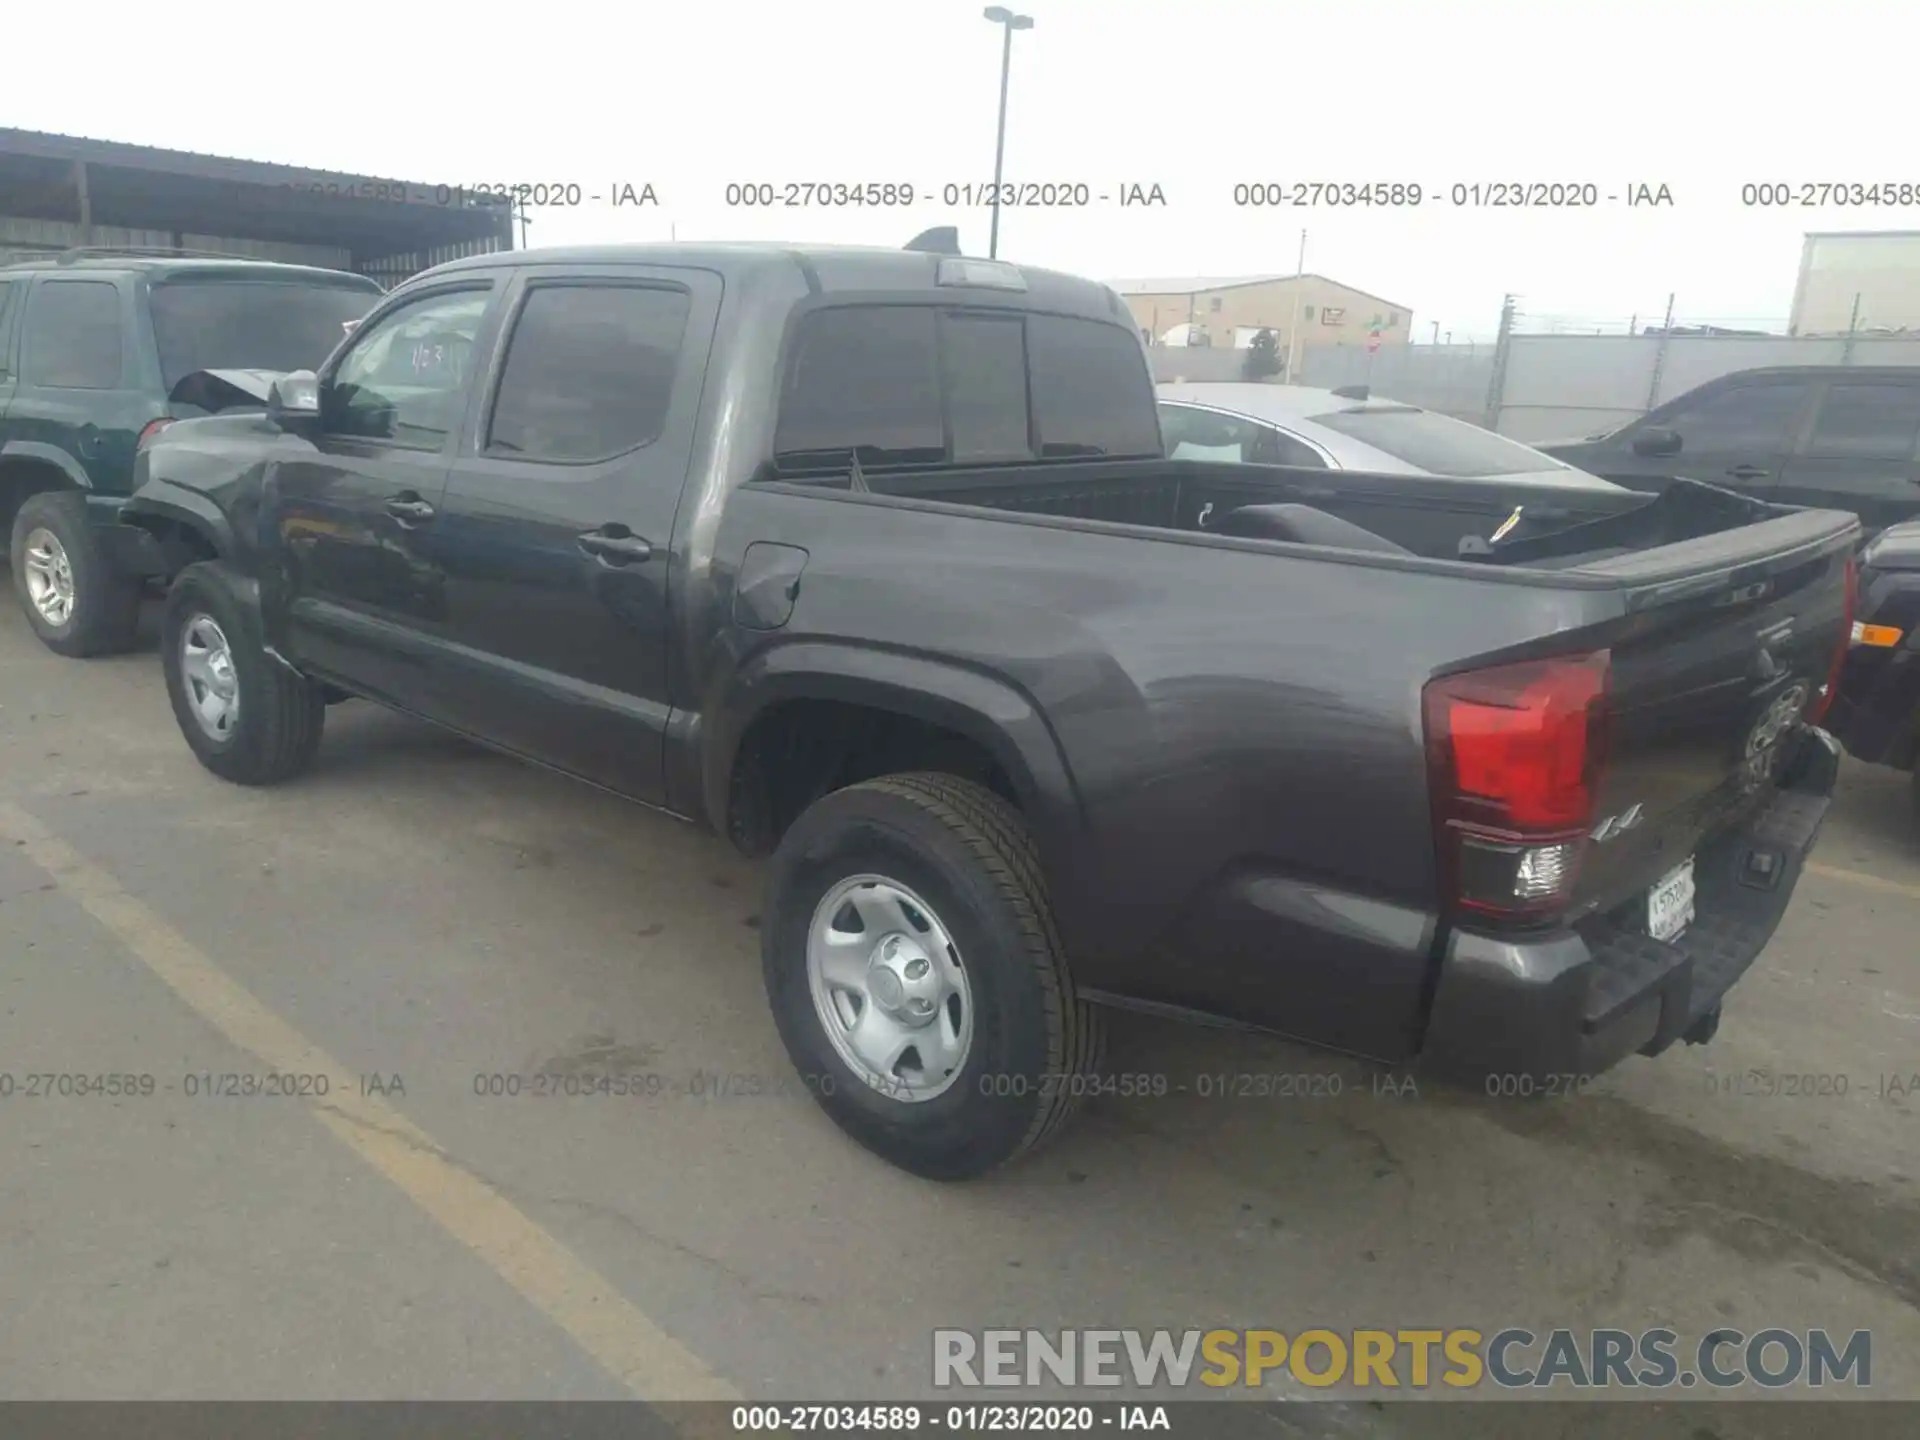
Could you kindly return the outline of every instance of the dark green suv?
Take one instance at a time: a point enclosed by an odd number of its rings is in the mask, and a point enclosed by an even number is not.
[[[265,373],[317,367],[384,292],[370,278],[323,269],[231,258],[133,252],[70,251],[58,257],[0,268],[0,524],[8,529],[14,586],[33,629],[50,649],[69,657],[109,653],[134,643],[142,588],[113,562],[119,509],[130,493],[137,447],[170,420],[265,401]]]

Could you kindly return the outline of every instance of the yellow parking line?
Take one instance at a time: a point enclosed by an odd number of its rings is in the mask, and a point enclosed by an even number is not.
[[[432,1138],[378,1096],[361,1095],[358,1076],[275,1014],[144,903],[17,806],[0,801],[0,834],[20,843],[23,852],[219,1033],[254,1056],[271,1072],[327,1075],[329,1094],[310,1107],[318,1119],[568,1334],[621,1384],[640,1398],[660,1400],[738,1400],[741,1394],[618,1292],[611,1282],[486,1183],[454,1162]]]
[[[1807,872],[1876,890],[1920,900],[1920,885],[1887,879],[1862,872],[1810,861],[1804,866]]]

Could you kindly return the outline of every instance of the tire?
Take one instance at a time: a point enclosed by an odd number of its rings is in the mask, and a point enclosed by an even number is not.
[[[126,651],[136,644],[142,594],[140,582],[115,571],[90,520],[84,496],[76,491],[50,491],[29,496],[18,509],[11,528],[10,557],[15,591],[33,631],[49,650],[74,659]],[[38,601],[34,590],[43,584],[56,588]],[[50,619],[65,599],[65,615]]]
[[[203,765],[221,778],[244,785],[270,785],[290,779],[308,769],[316,754],[324,725],[325,701],[321,686],[291,671],[266,652],[254,611],[236,599],[220,578],[218,562],[200,562],[183,569],[168,591],[161,630],[162,660],[168,694],[183,737]],[[190,673],[189,650],[205,661],[212,652],[205,642],[215,635],[224,643],[227,657],[218,691],[238,701],[223,735],[203,723],[200,707],[213,683],[207,672]]]
[[[881,777],[828,794],[805,811],[782,838],[772,862],[762,930],[764,978],[778,1030],[808,1090],[838,1125],[867,1149],[912,1174],[945,1181],[975,1178],[1053,1138],[1078,1108],[1098,1071],[1104,1032],[1100,1013],[1077,998],[1049,907],[1036,849],[1019,812],[989,789],[942,773],[907,773]],[[835,1044],[816,994],[808,941],[837,887],[859,883],[860,894],[908,892],[932,913],[920,917],[912,904],[893,913],[930,923],[928,934],[893,928],[912,944],[947,934],[959,960],[950,970],[963,979],[971,1039],[946,1080],[927,1083],[927,1098],[907,1099],[862,1076]],[[854,939],[852,964],[870,974],[885,943]],[[956,1014],[945,998],[936,1001],[944,1025]],[[885,878],[881,890],[854,877]],[[926,955],[945,949],[929,942]]]

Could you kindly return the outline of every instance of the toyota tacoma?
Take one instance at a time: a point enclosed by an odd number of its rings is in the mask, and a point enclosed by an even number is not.
[[[1471,1077],[1587,1074],[1714,1033],[1725,997],[1774,932],[1828,807],[1839,749],[1820,726],[1852,625],[1854,516],[1783,508],[1690,481],[1660,494],[1166,459],[1146,356],[1123,301],[1100,283],[963,255],[938,234],[903,250],[696,245],[559,249],[480,256],[429,270],[386,297],[320,371],[282,376],[265,411],[180,421],[145,447],[125,523],[142,529],[141,571],[165,583],[164,676],[184,740],[215,775],[254,786],[290,779],[313,760],[330,702],[361,696],[705,826],[770,859],[761,931],[764,979],[781,1038],[821,1104],[858,1142],[917,1174],[975,1177],[1051,1135],[1098,1083],[1106,1006],[1240,1023],[1381,1062]]]

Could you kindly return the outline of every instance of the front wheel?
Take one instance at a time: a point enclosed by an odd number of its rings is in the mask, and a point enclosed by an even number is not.
[[[190,748],[208,770],[237,784],[266,785],[289,779],[307,769],[317,752],[325,717],[325,698],[320,686],[289,670],[266,651],[253,612],[237,600],[209,562],[183,569],[168,593],[162,626],[162,653],[165,678],[176,720]]]
[[[910,772],[865,782],[824,796],[795,821],[775,853],[762,932],[764,978],[781,1038],[809,1090],[840,1128],[885,1160],[929,1179],[976,1178],[1056,1134],[1089,1091],[1100,1060],[1100,1013],[1077,998],[1054,925],[1034,845],[1015,807],[980,785],[942,774]]]

